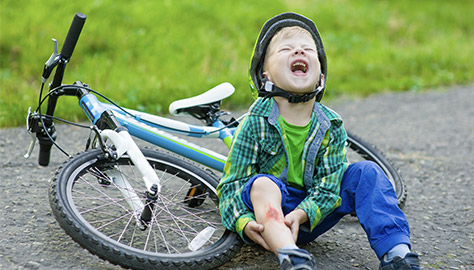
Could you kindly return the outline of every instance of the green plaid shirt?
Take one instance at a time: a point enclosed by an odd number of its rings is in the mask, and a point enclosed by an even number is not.
[[[248,221],[255,220],[255,215],[244,203],[241,196],[241,191],[249,179],[258,173],[273,174],[287,184],[288,158],[285,148],[286,134],[278,120],[280,114],[276,103],[273,98],[265,99],[260,98],[256,100],[250,108],[247,116],[240,124],[235,133],[222,178],[217,188],[217,193],[220,200],[220,209],[223,225],[230,230],[235,231],[245,240],[243,230]],[[309,229],[311,230],[340,204],[341,199],[339,194],[342,177],[348,166],[345,147],[347,137],[341,117],[331,110],[319,103],[315,103],[309,131],[303,152],[303,182],[307,197],[296,207],[305,211],[309,219]]]

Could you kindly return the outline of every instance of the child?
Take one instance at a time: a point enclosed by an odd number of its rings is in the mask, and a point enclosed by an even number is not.
[[[223,225],[230,230],[236,231],[246,243],[257,243],[278,256],[281,269],[315,269],[316,264],[313,255],[297,246],[312,241],[336,224],[344,215],[355,211],[372,247],[381,261],[381,269],[419,269],[418,255],[410,252],[409,228],[405,216],[398,207],[396,195],[389,181],[381,169],[374,163],[365,161],[353,164],[347,162],[345,145],[347,137],[342,120],[337,114],[319,103],[324,91],[326,79],[326,56],[317,28],[311,20],[298,14],[285,13],[272,18],[264,25],[256,43],[250,69],[250,84],[254,97],[260,96],[249,109],[249,113],[237,129],[218,190]]]

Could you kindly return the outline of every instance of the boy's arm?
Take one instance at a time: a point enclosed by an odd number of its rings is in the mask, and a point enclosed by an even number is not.
[[[339,195],[341,182],[344,174],[349,164],[346,158],[346,146],[347,135],[341,123],[340,125],[332,126],[327,136],[329,135],[329,142],[323,154],[319,155],[319,161],[313,178],[320,184],[312,187],[309,191],[307,196],[300,204],[297,208],[304,210],[308,215],[310,230],[313,230],[315,226],[336,208],[340,206],[341,200]]]
[[[220,212],[223,225],[228,229],[236,232],[245,240],[250,242],[244,233],[244,229],[248,222],[256,219],[254,214],[245,204],[242,199],[241,192],[247,182],[256,171],[255,165],[258,154],[258,146],[255,140],[255,136],[252,136],[249,126],[249,120],[245,118],[235,133],[233,142],[226,162],[223,175],[217,189],[217,193],[220,200],[219,205]]]

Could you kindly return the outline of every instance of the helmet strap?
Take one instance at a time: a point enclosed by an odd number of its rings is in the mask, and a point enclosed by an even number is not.
[[[266,79],[264,79],[264,85],[260,88],[259,92],[259,96],[264,98],[268,98],[276,96],[280,96],[288,99],[289,103],[297,103],[306,102],[310,100],[323,90],[324,86],[323,87],[321,78],[319,85],[313,92],[301,94],[295,94],[288,92],[272,83]]]

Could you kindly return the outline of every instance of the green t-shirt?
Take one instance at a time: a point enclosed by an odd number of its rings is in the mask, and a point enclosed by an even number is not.
[[[279,121],[284,131],[284,136],[285,144],[288,155],[288,170],[287,179],[290,186],[300,189],[304,187],[303,182],[303,162],[302,158],[304,147],[310,127],[311,121],[308,122],[305,126],[301,126],[293,125],[284,120],[280,115]]]

